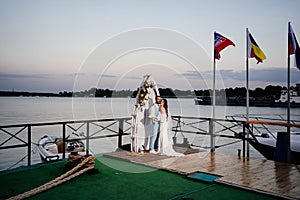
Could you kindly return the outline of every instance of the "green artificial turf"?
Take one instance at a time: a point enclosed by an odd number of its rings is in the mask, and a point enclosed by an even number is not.
[[[143,166],[104,157],[98,157],[95,162],[95,168],[99,170],[99,173],[91,175],[85,174],[75,178],[63,184],[44,192],[29,198],[32,199],[62,199],[66,200],[85,199],[137,199],[141,200],[160,199],[208,199],[212,200],[217,199],[272,199],[272,197],[256,193],[219,184],[203,182],[190,179],[182,175],[177,174],[161,170],[158,170]],[[64,160],[56,163],[41,165],[37,167],[0,174],[0,186],[1,190],[0,195],[0,199],[5,199],[39,186],[55,178],[64,173]]]

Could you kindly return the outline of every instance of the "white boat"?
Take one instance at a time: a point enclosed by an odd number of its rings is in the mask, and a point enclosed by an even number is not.
[[[38,150],[40,155],[43,162],[51,162],[61,160],[63,157],[63,140],[61,137],[49,136],[44,136],[38,141],[37,148]],[[77,138],[68,138],[67,136],[66,140],[65,149],[65,157],[67,158],[70,153],[75,152],[82,155],[86,155],[86,151],[84,143],[79,139]]]
[[[290,103],[293,104],[300,104],[300,97],[297,92],[298,91],[290,90]],[[281,93],[281,95],[279,99],[274,102],[278,103],[287,103],[288,101],[288,90],[282,90]]]

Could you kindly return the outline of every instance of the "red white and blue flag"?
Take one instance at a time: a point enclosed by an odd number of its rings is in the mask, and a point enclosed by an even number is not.
[[[293,55],[294,53],[295,61],[295,65],[299,70],[300,68],[300,52],[299,45],[297,41],[296,37],[290,24],[289,22],[288,31],[288,53],[289,55]]]
[[[232,41],[218,33],[214,32],[214,59],[218,59],[219,60],[221,56],[220,57],[220,52],[225,48],[230,45],[236,46],[235,45]]]

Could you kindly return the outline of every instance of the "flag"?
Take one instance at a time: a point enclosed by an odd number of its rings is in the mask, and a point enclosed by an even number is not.
[[[264,53],[260,48],[252,36],[250,32],[248,32],[248,58],[256,58],[257,62],[257,64],[261,62],[262,63],[266,58],[265,54]]]
[[[288,50],[289,55],[293,55],[294,53],[295,61],[295,65],[299,70],[300,68],[300,52],[299,45],[296,39],[295,35],[291,26],[289,22],[288,33]]]
[[[218,59],[219,60],[221,56],[220,57],[220,52],[225,48],[230,45],[236,46],[235,45],[232,41],[218,33],[214,32],[214,59]]]

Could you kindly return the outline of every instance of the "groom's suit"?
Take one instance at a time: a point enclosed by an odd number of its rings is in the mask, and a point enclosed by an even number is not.
[[[151,122],[152,128],[152,132],[150,138],[150,150],[158,149],[157,148],[157,140],[159,133],[159,121],[154,119],[150,120],[153,122]],[[150,111],[150,115],[155,116],[157,118],[159,114],[159,106],[155,101],[154,104],[151,106]]]

